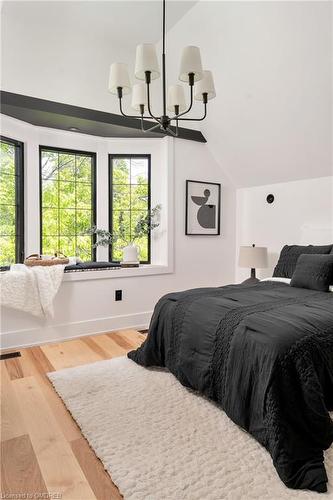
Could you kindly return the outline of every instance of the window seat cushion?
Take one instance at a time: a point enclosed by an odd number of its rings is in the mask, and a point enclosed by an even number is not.
[[[120,264],[118,263],[108,262],[104,261],[100,262],[86,261],[88,262],[84,262],[75,264],[67,265],[65,268],[65,272],[76,271],[95,270],[112,269],[116,269],[120,268]]]

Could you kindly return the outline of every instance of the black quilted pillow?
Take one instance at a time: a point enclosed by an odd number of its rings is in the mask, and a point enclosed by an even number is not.
[[[282,250],[277,264],[274,270],[273,276],[276,277],[292,278],[296,265],[298,259],[300,255],[305,254],[329,254],[333,249],[333,245],[317,246],[311,245],[307,246],[291,245],[285,245]]]
[[[299,257],[290,285],[294,287],[311,289],[325,292],[329,292],[329,287],[333,282],[333,255],[325,255],[315,254],[309,255],[304,254]]]

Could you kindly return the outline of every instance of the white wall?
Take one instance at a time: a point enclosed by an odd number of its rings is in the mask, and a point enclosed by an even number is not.
[[[174,197],[174,220],[165,222],[172,228],[174,239],[174,269],[170,274],[123,278],[111,276],[113,271],[109,271],[109,278],[101,279],[98,271],[86,273],[88,280],[64,281],[56,298],[54,320],[37,320],[24,313],[3,308],[1,320],[1,347],[19,346],[127,327],[147,327],[154,306],[159,297],[167,292],[194,287],[222,285],[234,281],[235,229],[235,191],[228,181],[204,144],[181,140],[108,140],[67,132],[40,129],[7,117],[2,117],[2,134],[20,140],[29,140],[25,147],[26,155],[25,175],[26,179],[26,251],[32,253],[38,251],[38,144],[63,146],[98,152],[98,191],[99,223],[107,222],[107,181],[107,152],[152,152],[152,182],[159,186],[165,182],[160,175],[160,162],[167,162],[167,167],[175,172],[169,188],[168,199]],[[222,182],[222,235],[217,237],[185,236],[185,179]],[[114,302],[114,289],[123,289],[123,302]],[[166,141],[170,144],[169,154],[163,146]]]
[[[285,244],[333,244],[333,176],[327,177],[241,189],[237,190],[237,254],[240,245],[249,245],[254,244],[268,247],[269,255],[269,268],[258,272],[258,277],[266,277],[271,276],[281,250]],[[249,276],[249,270],[239,269],[236,261],[236,281],[241,281]],[[273,194],[275,198],[274,204],[268,204],[266,198],[268,194]]]
[[[217,94],[216,99],[208,103],[208,118],[199,125],[215,158],[237,187],[244,187],[331,175],[333,171],[332,156],[333,137],[332,124],[333,65],[332,42],[332,2],[297,1],[202,1],[197,3],[168,33],[167,48],[168,84],[177,83],[181,48],[192,44],[200,47],[204,69],[213,70]],[[201,109],[197,103],[194,114],[200,115]]]

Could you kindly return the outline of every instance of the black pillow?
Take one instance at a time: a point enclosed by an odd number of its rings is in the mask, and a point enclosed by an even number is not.
[[[299,257],[290,285],[294,287],[311,289],[325,292],[329,292],[329,287],[333,282],[333,255],[325,255],[315,254],[309,255],[304,254]]]
[[[277,264],[274,270],[273,277],[277,277],[292,278],[296,265],[298,259],[300,255],[305,254],[329,254],[333,249],[333,245],[317,246],[311,245],[307,246],[291,245],[285,245],[282,250]]]

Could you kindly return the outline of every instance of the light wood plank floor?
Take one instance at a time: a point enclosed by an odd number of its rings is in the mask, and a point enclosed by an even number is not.
[[[75,422],[52,387],[46,375],[49,372],[124,355],[130,350],[139,346],[146,336],[134,330],[126,330],[81,338],[61,343],[45,345],[21,350],[21,357],[13,358],[0,361],[1,379],[1,498],[5,498],[9,495],[21,495],[26,498],[48,493],[61,500],[118,500],[122,498],[118,490],[83,436]]]

